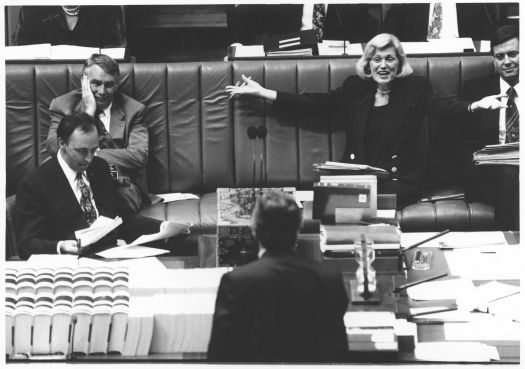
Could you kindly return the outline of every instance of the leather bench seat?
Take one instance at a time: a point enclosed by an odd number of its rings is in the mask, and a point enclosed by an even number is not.
[[[224,62],[155,63],[122,63],[119,90],[145,104],[149,136],[149,155],[147,169],[149,190],[153,193],[185,192],[200,195],[200,200],[189,200],[156,205],[142,211],[145,215],[182,222],[191,222],[194,235],[214,233],[217,220],[216,187],[253,187],[253,165],[252,158],[254,147],[264,147],[265,187],[293,186],[300,190],[310,190],[319,174],[312,171],[312,164],[329,160],[339,160],[343,152],[346,138],[344,131],[337,131],[335,121],[342,118],[336,114],[322,117],[306,117],[281,115],[274,112],[271,104],[255,98],[229,100],[224,88],[240,79],[242,74],[248,75],[268,88],[295,93],[308,92],[327,92],[340,86],[348,75],[355,74],[356,57],[335,59],[259,60]],[[5,116],[6,156],[6,197],[14,196],[18,181],[28,172],[48,159],[45,144],[50,120],[48,108],[52,99],[80,86],[82,63],[7,63],[5,69],[6,87]],[[437,231],[447,228],[467,231],[494,228],[494,210],[488,205],[457,200],[411,205],[398,212],[402,231]],[[464,81],[494,73],[491,55],[464,55],[409,57],[415,75],[427,76],[438,95],[457,95]],[[464,173],[464,168],[459,167],[452,148],[458,139],[446,123],[428,119],[423,122],[422,134],[415,143],[425,155],[427,184],[437,187],[455,182],[457,173]],[[13,197],[8,202],[6,257],[16,254],[11,222]],[[249,140],[246,133],[248,127],[266,126],[268,134],[262,145]]]
[[[412,204],[407,206],[398,212],[398,218],[403,232],[440,231],[447,229],[454,231],[488,231],[497,229],[494,217],[494,207],[483,203],[475,202],[469,203],[462,199],[460,200],[444,200],[433,202],[425,202]]]

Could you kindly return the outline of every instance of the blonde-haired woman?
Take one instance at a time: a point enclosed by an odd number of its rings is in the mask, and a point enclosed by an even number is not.
[[[363,55],[356,64],[356,75],[349,76],[341,87],[328,93],[307,93],[298,95],[266,89],[248,77],[242,75],[243,81],[233,86],[227,86],[226,91],[232,96],[245,94],[258,96],[274,101],[274,108],[278,110],[295,111],[303,113],[328,113],[335,110],[342,111],[347,119],[343,122],[347,137],[345,149],[341,161],[353,163],[367,164],[385,169],[390,173],[390,179],[379,180],[379,191],[385,193],[397,193],[399,208],[417,199],[423,170],[424,158],[418,143],[425,116],[430,115],[441,118],[449,118],[460,119],[465,118],[473,111],[480,109],[495,109],[503,107],[495,95],[470,104],[451,97],[445,98],[434,95],[430,83],[426,78],[412,75],[413,71],[407,60],[400,41],[393,35],[384,33],[376,36],[369,41],[365,47]]]

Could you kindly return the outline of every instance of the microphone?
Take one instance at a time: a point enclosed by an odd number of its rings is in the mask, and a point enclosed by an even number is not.
[[[266,169],[265,165],[266,161],[266,157],[265,144],[264,146],[266,135],[267,137],[267,128],[263,125],[262,125],[257,128],[257,137],[261,139],[260,161],[260,187],[266,187]],[[264,169],[264,176],[263,173],[263,167]],[[264,177],[264,182],[263,180]]]
[[[254,141],[257,137],[257,128],[253,126],[251,126],[247,128],[247,134],[252,143],[252,155],[253,171],[252,186],[255,187],[256,179],[256,162],[255,147],[255,143]]]
[[[346,35],[348,32],[348,31],[344,22],[343,21],[338,8],[337,9],[337,5],[333,4],[332,5],[339,22],[343,29],[344,34],[343,39],[343,56],[347,56],[348,55],[346,52]]]
[[[70,332],[71,336],[70,336],[71,341],[70,348],[70,358],[73,358],[75,354],[74,349],[74,338],[76,329],[76,325],[78,320],[77,316],[73,315],[72,318],[71,325],[72,323],[72,328]]]

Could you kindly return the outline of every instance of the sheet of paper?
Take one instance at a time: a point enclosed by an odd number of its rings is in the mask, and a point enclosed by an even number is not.
[[[125,246],[121,246],[115,247],[98,253],[96,254],[100,256],[106,258],[120,258],[124,259],[135,258],[142,258],[164,254],[169,252],[169,250],[166,250],[135,245],[136,246],[127,245]]]
[[[114,59],[124,59],[125,55],[126,48],[124,47],[120,47],[118,48],[104,48],[100,49],[100,53],[103,54],[107,55]]]
[[[32,254],[27,261],[27,265],[31,267],[47,267],[51,268],[66,267],[77,267],[78,263],[78,259],[77,255],[70,255],[48,254]]]
[[[451,232],[441,237],[428,242],[419,247],[440,247],[444,245],[455,248],[468,247],[472,247],[477,245],[492,246],[508,245],[502,232]],[[405,232],[401,234],[401,243],[402,247],[408,247],[418,242],[426,239],[437,234],[439,232],[415,232],[413,233]]]
[[[162,198],[164,203],[168,203],[168,202],[184,200],[193,199],[199,199],[199,196],[196,195],[191,193],[183,193],[177,192],[179,193],[169,193],[159,194],[155,195],[158,196]]]
[[[489,362],[492,360],[499,360],[499,355],[497,350],[495,347],[484,344],[473,342],[425,342],[423,343],[417,343],[414,353],[416,359],[426,361],[435,361],[439,362],[443,361],[462,362]]]
[[[520,286],[514,286],[509,284],[503,283],[496,281],[492,281],[476,287],[476,293],[479,297],[484,303],[489,303],[499,299],[505,298],[515,294],[520,293]]]
[[[38,44],[15,46],[9,46],[4,48],[4,52],[5,60],[22,60],[45,59],[49,59],[51,52],[51,44],[48,43],[44,44]]]
[[[459,249],[444,252],[451,275],[459,275],[472,280],[512,280],[519,279],[521,273],[524,269],[523,252],[522,248],[518,245],[500,246],[497,251],[484,252],[477,249]]]
[[[139,237],[129,245],[131,246],[138,245],[158,240],[167,239],[175,236],[180,233],[180,224],[171,222],[168,222],[166,226],[159,231],[158,233],[152,234],[143,235]],[[189,227],[193,224],[189,224],[188,227]]]
[[[81,246],[88,246],[98,241],[114,229],[118,227],[122,223],[122,219],[118,216],[114,219],[108,218],[103,216],[99,216],[93,224],[88,228],[82,229],[75,232],[75,237],[80,240]]]
[[[466,295],[471,296],[475,293],[475,287],[471,280],[464,278],[453,278],[449,279],[439,280],[426,282],[407,288],[407,293],[410,298],[414,300],[430,301],[431,300],[457,300],[462,298]]]
[[[56,60],[84,60],[88,58],[93,54],[98,54],[101,50],[98,48],[88,47],[72,45],[52,45],[51,48],[51,53],[50,58]]]
[[[308,201],[311,202],[313,201],[313,197],[314,197],[313,191],[309,190],[305,190],[303,191],[296,191],[295,193],[295,197],[297,201],[304,202]]]
[[[347,41],[343,42],[342,40],[323,40],[323,42],[319,43],[318,46],[319,55],[345,55],[342,53],[346,53],[346,55],[358,56],[362,56],[363,50],[361,44],[351,44]]]
[[[490,40],[481,40],[480,42],[480,46],[478,52],[489,52],[491,51],[490,44]]]
[[[250,45],[232,44],[231,46],[235,48],[234,55],[234,57],[264,57],[265,55],[264,49],[263,45]]]
[[[463,52],[463,43],[459,39],[453,38],[448,39],[437,39],[429,40],[426,42],[403,42],[403,48],[406,54],[425,54],[446,53],[450,53]]]

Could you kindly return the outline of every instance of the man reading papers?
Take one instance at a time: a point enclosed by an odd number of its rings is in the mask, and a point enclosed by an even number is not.
[[[129,241],[142,234],[156,233],[165,227],[172,229],[172,236],[189,232],[188,226],[167,221],[163,222],[136,214],[129,210],[117,209],[117,195],[107,162],[96,155],[99,144],[99,134],[93,118],[86,114],[74,114],[63,117],[57,129],[57,137],[59,148],[57,155],[30,173],[19,182],[15,210],[19,253],[22,258],[38,253],[58,253],[77,254],[83,250],[78,247],[74,231],[87,228],[101,216],[109,218],[122,217],[123,224],[96,244],[102,246],[116,245],[117,236]]]

